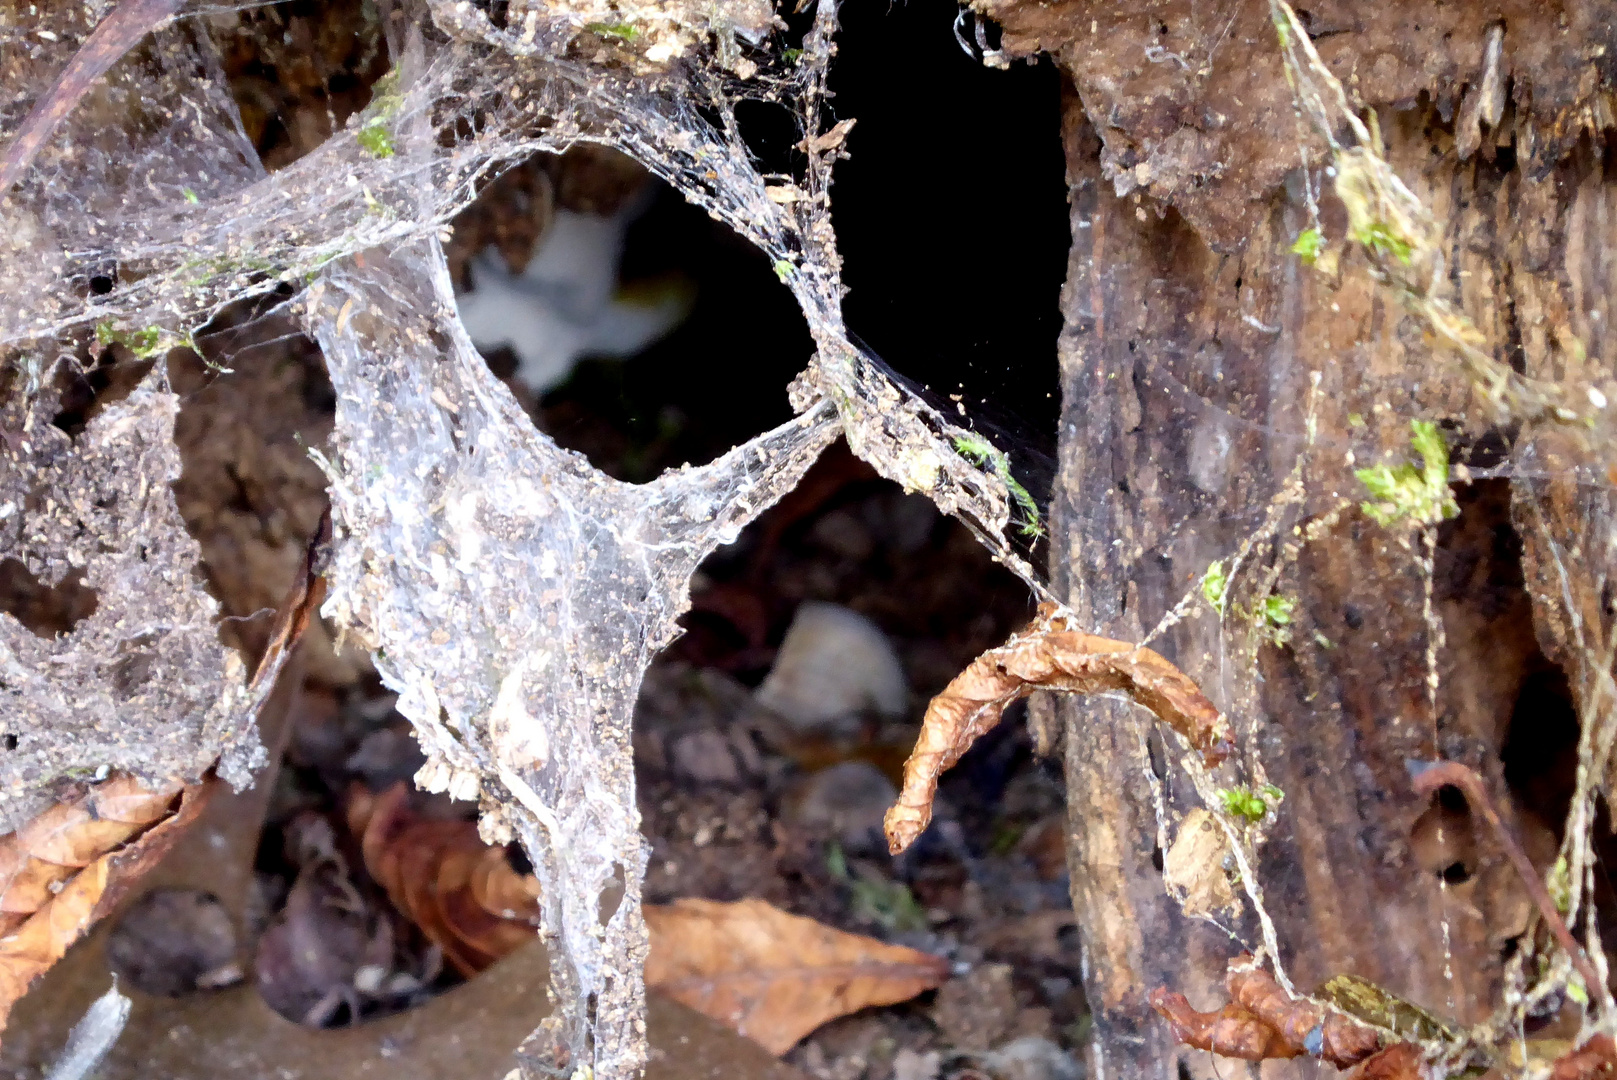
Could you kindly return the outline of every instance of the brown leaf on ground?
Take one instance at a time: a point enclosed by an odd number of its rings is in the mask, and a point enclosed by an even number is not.
[[[1596,1034],[1580,1047],[1556,1059],[1548,1080],[1593,1080],[1610,1076],[1617,1071],[1617,1044],[1610,1035]]]
[[[693,899],[643,908],[651,940],[645,984],[727,1025],[778,1054],[827,1021],[870,1006],[898,1003],[941,984],[948,976],[948,962],[930,954],[838,930],[752,899],[729,903]],[[408,786],[401,781],[378,796],[356,787],[349,798],[348,823],[360,842],[365,865],[394,903],[464,975],[475,974],[534,938],[539,918],[537,880],[512,869],[502,848],[483,844],[472,821],[424,819],[407,806]]]
[[[535,938],[539,919],[537,879],[514,871],[506,857],[506,848],[483,844],[473,821],[426,819],[408,807],[409,785],[402,780],[377,796],[357,786],[350,794],[347,811],[348,825],[360,842],[364,865],[401,913],[409,918],[463,975],[473,975]]]
[[[828,1021],[867,1007],[898,1003],[941,984],[948,977],[948,963],[940,957],[834,929],[807,918],[791,915],[759,899],[729,903],[689,899],[644,909],[652,943],[645,971],[646,984],[746,1035],[777,1054],[782,1054],[800,1039]]]
[[[0,839],[0,907],[5,921],[0,942],[0,1027],[36,978],[51,967],[88,928],[111,908],[123,891],[149,869],[196,814],[201,804],[200,785],[185,789],[178,783],[150,792],[128,777],[116,777],[94,788],[77,801],[52,807],[17,832]]]
[[[1121,692],[1149,710],[1192,745],[1210,767],[1224,760],[1233,749],[1227,722],[1191,679],[1153,650],[1080,632],[1055,605],[1043,604],[1037,617],[1003,645],[979,656],[929,704],[916,745],[905,766],[904,784],[898,800],[886,815],[886,832],[892,854],[904,851],[929,823],[939,775],[956,763],[977,738],[998,725],[1007,706],[1038,689],[1074,693]]]
[[[1150,994],[1150,1005],[1168,1021],[1179,1042],[1225,1056],[1255,1061],[1309,1055],[1343,1068],[1371,1059],[1382,1051],[1382,1037],[1373,1029],[1336,1010],[1305,999],[1293,998],[1268,972],[1253,965],[1249,955],[1231,960],[1225,982],[1232,1001],[1217,1012],[1202,1013],[1191,1007],[1184,995],[1160,987]]]

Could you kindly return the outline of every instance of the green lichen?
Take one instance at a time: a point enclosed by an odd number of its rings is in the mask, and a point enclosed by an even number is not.
[[[1323,236],[1319,229],[1314,227],[1309,227],[1301,232],[1290,249],[1291,253],[1299,256],[1305,263],[1312,265],[1324,249],[1325,243]]]
[[[1203,596],[1219,614],[1223,614],[1226,606],[1229,583],[1223,560],[1216,560],[1210,564],[1201,581],[1201,588]]]
[[[1272,807],[1278,806],[1284,799],[1284,792],[1272,783],[1257,790],[1242,786],[1231,789],[1219,789],[1214,792],[1229,814],[1254,823],[1262,821]]]
[[[1357,470],[1356,475],[1376,501],[1361,504],[1365,513],[1386,528],[1403,521],[1423,526],[1432,525],[1456,516],[1459,511],[1449,484],[1449,456],[1446,442],[1434,423],[1420,420],[1411,420],[1412,446],[1423,462],[1420,467],[1406,461],[1394,466],[1383,464]]]
[[[1022,515],[1017,527],[1023,536],[1035,539],[1044,535],[1041,516],[1036,502],[1028,491],[1011,473],[1008,455],[983,438],[972,433],[954,436],[953,442],[956,452],[976,465],[993,473],[1005,486],[1011,498]]]

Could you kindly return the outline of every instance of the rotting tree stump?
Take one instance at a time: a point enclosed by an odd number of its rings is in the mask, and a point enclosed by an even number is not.
[[[1229,602],[1253,603],[1272,592],[1297,600],[1284,645],[1204,606],[1153,642],[1231,715],[1247,776],[1257,762],[1286,797],[1257,867],[1287,967],[1301,991],[1346,971],[1467,1023],[1498,1006],[1504,961],[1530,923],[1525,892],[1462,798],[1416,799],[1408,766],[1442,757],[1475,766],[1541,867],[1552,862],[1576,753],[1577,709],[1597,680],[1611,621],[1604,586],[1611,530],[1606,450],[1564,430],[1496,424],[1457,366],[1439,354],[1350,243],[1317,146],[1294,113],[1266,3],[977,1],[978,10],[1001,25],[1006,57],[1051,53],[1067,76],[1064,123],[1073,238],[1060,345],[1064,399],[1051,561],[1058,589],[1095,633],[1137,641],[1275,513],[1276,540],[1253,549]],[[1595,385],[1617,368],[1617,336],[1608,329],[1615,285],[1604,252],[1617,244],[1617,189],[1606,173],[1617,15],[1612,3],[1413,2],[1378,7],[1325,1],[1298,13],[1357,108],[1376,108],[1391,163],[1444,226],[1449,292],[1514,367],[1536,377]],[[1224,962],[1242,948],[1219,926],[1186,917],[1164,889],[1152,774],[1171,812],[1197,805],[1176,754],[1121,703],[1067,698],[1056,704],[1069,784],[1069,858],[1095,1024],[1091,1076],[1211,1076],[1239,1065],[1177,1046],[1145,998],[1159,984],[1184,991],[1200,1009],[1222,1002]],[[1411,418],[1438,420],[1458,462],[1483,479],[1454,485],[1463,513],[1437,530],[1429,577],[1420,534],[1381,527],[1361,511],[1356,467],[1408,459]],[[1313,190],[1335,267],[1310,269],[1292,252]],[[1442,624],[1434,709],[1427,693],[1432,624]],[[1266,1078],[1315,1073],[1304,1059],[1265,1065]],[[1250,905],[1229,924],[1247,943],[1260,940]]]

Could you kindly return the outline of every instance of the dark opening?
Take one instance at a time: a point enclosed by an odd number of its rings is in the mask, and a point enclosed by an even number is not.
[[[23,562],[13,557],[0,558],[0,610],[14,617],[36,636],[49,638],[70,632],[77,624],[94,613],[97,606],[97,592],[83,583],[83,569],[70,570],[56,585],[47,585],[32,573]]]

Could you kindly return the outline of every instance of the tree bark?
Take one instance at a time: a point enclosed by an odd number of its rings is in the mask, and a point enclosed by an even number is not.
[[[1409,767],[1441,758],[1473,765],[1541,868],[1553,862],[1578,714],[1601,717],[1610,668],[1608,440],[1547,425],[1498,424],[1458,366],[1441,354],[1354,248],[1313,140],[1294,115],[1266,3],[1232,5],[1217,17],[1193,4],[981,0],[979,7],[1001,24],[1008,56],[1052,52],[1069,78],[1064,125],[1073,237],[1060,346],[1064,400],[1051,562],[1058,588],[1096,634],[1141,641],[1219,559],[1228,569],[1246,539],[1276,526],[1246,557],[1222,620],[1204,603],[1153,642],[1228,712],[1241,749],[1220,784],[1274,782],[1286,795],[1256,868],[1286,967],[1303,992],[1336,973],[1353,973],[1460,1022],[1478,1022],[1500,1003],[1504,958],[1530,926],[1526,891],[1463,797],[1415,798]],[[1443,223],[1450,293],[1487,336],[1489,350],[1532,376],[1594,387],[1617,369],[1617,336],[1608,331],[1617,189],[1605,172],[1613,25],[1611,4],[1431,3],[1386,6],[1313,3],[1306,21],[1326,62],[1363,107],[1376,107],[1396,172]],[[1144,999],[1156,985],[1184,991],[1199,1009],[1221,1004],[1225,961],[1261,938],[1250,903],[1223,927],[1186,917],[1164,888],[1160,861],[1178,815],[1199,803],[1172,745],[1120,702],[1059,701],[1069,791],[1069,856],[1095,1030],[1091,1076],[1212,1076],[1233,1066],[1178,1046]],[[1454,485],[1462,514],[1426,536],[1367,517],[1355,468],[1409,459],[1411,418],[1436,419],[1475,482]],[[1330,273],[1306,267],[1290,248],[1308,224],[1307,185],[1320,192],[1323,232],[1340,261]],[[1273,593],[1297,601],[1281,645],[1242,614]],[[1265,1065],[1268,1080],[1315,1071],[1304,1059]],[[1168,824],[1159,830],[1152,785],[1160,785]]]

